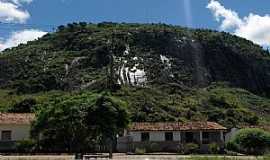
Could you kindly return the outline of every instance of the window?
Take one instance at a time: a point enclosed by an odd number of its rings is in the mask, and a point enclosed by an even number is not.
[[[209,136],[210,138],[209,133],[210,132],[203,132],[202,135],[202,140],[203,144],[208,144],[209,142]]]
[[[186,134],[186,142],[189,143],[193,143],[194,141],[193,133],[191,132],[186,132],[185,136]]]
[[[168,141],[173,141],[173,133],[171,132],[166,132],[165,135],[165,140]]]
[[[2,141],[10,141],[11,139],[11,131],[2,131],[1,138]]]
[[[148,132],[144,133],[141,133],[141,139],[144,143],[144,141],[149,141],[150,137]]]

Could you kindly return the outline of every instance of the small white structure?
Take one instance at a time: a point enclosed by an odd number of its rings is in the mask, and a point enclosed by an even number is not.
[[[0,113],[0,151],[10,151],[14,149],[17,141],[26,140],[28,140],[30,137],[30,133],[31,123],[34,119],[34,114],[25,113],[21,114],[13,113]]]
[[[228,133],[227,133],[225,137],[225,141],[226,143],[230,141],[233,136],[241,129],[237,128],[231,128]]]

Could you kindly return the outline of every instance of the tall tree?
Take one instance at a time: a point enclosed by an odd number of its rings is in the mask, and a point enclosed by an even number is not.
[[[98,141],[103,144],[106,143],[109,148],[110,154],[110,158],[112,158],[113,141],[116,139],[116,135],[122,130],[127,127],[129,121],[128,114],[123,106],[125,106],[126,105],[122,102],[118,100],[103,94],[103,95],[100,96],[92,106],[88,108],[86,119],[87,126],[91,127],[89,128],[91,132],[91,133],[95,133],[96,137],[99,137]]]
[[[51,151],[60,151],[77,152],[88,151],[94,148],[96,144],[106,144],[106,146],[112,146],[113,139],[115,140],[117,133],[123,130],[128,125],[129,119],[128,113],[125,109],[125,102],[109,95],[88,93],[82,93],[78,95],[66,96],[54,99],[40,108],[44,108],[37,114],[37,118],[32,127],[32,136],[38,140],[41,136],[40,144],[41,148]],[[111,152],[113,147],[109,147]]]

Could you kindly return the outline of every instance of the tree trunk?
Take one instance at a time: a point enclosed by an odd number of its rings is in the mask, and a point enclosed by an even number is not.
[[[113,143],[111,142],[113,142],[111,138],[109,141],[109,159],[112,159],[113,157]]]

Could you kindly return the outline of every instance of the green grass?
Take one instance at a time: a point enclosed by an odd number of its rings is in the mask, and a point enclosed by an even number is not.
[[[261,156],[257,157],[253,156],[236,156],[238,157],[230,156],[204,156],[206,157],[198,156],[191,156],[190,158],[180,159],[178,160],[270,160],[270,156]]]

